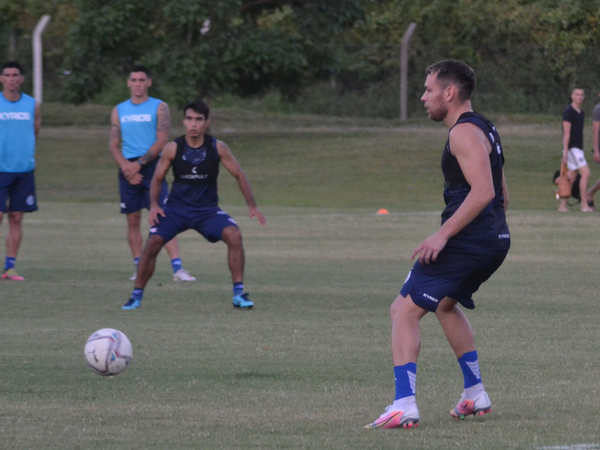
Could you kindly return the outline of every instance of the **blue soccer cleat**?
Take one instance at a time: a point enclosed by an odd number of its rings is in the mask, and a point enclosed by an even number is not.
[[[254,303],[248,299],[248,293],[242,293],[244,294],[237,295],[233,297],[233,305],[235,308],[246,309],[250,309],[254,307]]]
[[[141,302],[140,300],[136,300],[132,298],[130,298],[126,304],[122,306],[122,309],[125,310],[131,310],[141,308]]]

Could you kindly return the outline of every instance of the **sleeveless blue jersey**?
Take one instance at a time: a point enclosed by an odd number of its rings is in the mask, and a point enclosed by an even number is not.
[[[172,165],[174,179],[168,201],[169,206],[180,206],[197,209],[218,207],[217,179],[219,174],[219,167],[220,159],[217,148],[217,139],[209,135],[205,135],[203,145],[198,148],[190,147],[185,140],[185,135],[175,139],[177,150]]]
[[[450,240],[478,245],[483,245],[495,248],[510,248],[510,235],[504,211],[504,200],[502,179],[504,160],[503,150],[499,135],[495,127],[488,119],[474,112],[468,112],[461,115],[455,125],[467,122],[475,125],[482,129],[491,144],[492,150],[489,156],[495,193],[495,197],[477,217]],[[447,206],[442,213],[442,225],[450,218],[462,204],[471,189],[455,157],[451,152],[448,138],[442,157],[442,169],[445,180],[444,199]]]
[[[128,159],[142,157],[156,141],[157,123],[157,113],[158,107],[163,101],[150,97],[148,100],[140,104],[136,104],[132,103],[131,99],[117,105],[117,109],[120,123],[122,140],[122,152],[124,157]]]
[[[36,141],[35,132],[35,113],[36,101],[31,97],[22,93],[20,99],[15,102],[7,100],[1,92],[0,95],[0,172],[17,173],[23,173],[35,170],[35,145]]]

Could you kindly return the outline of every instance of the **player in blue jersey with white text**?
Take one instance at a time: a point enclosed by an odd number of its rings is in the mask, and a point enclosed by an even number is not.
[[[23,68],[16,61],[8,61],[1,66],[0,82],[4,86],[0,96],[0,226],[4,215],[8,211],[8,232],[6,240],[6,256],[2,280],[24,281],[23,277],[16,272],[15,265],[23,235],[22,224],[24,213],[37,211],[37,205],[34,174],[35,164],[35,150],[36,140],[41,124],[39,105],[34,99],[20,91],[24,79]]]
[[[364,428],[410,428],[417,425],[420,419],[415,396],[416,392],[417,361],[421,342],[419,322],[429,311],[435,314],[456,356],[464,377],[464,390],[457,406],[450,411],[451,418],[461,419],[469,415],[482,415],[491,411],[491,402],[484,388],[472,328],[460,305],[470,310],[475,307],[472,296],[478,289],[502,264],[510,247],[510,236],[505,215],[509,198],[503,171],[504,157],[500,138],[493,124],[484,117],[472,111],[470,98],[476,83],[475,74],[470,67],[460,61],[448,60],[430,66],[426,72],[425,92],[421,98],[432,121],[442,121],[449,129],[448,139],[442,157],[442,171],[445,179],[444,196],[446,207],[442,214],[441,227],[414,250],[411,257],[419,256],[391,308],[392,326],[392,351],[396,392],[394,401],[379,418]]]
[[[121,207],[121,213],[126,214],[127,220],[127,238],[136,266],[142,251],[143,241],[141,230],[141,209],[150,207],[149,194],[150,184],[160,152],[169,140],[170,122],[169,106],[164,102],[148,95],[148,91],[152,83],[149,70],[143,66],[137,66],[132,69],[127,82],[131,92],[131,98],[115,107],[112,112],[111,123],[110,152],[119,166],[119,184]],[[182,267],[177,240],[175,239],[165,245],[171,260],[174,281],[192,281],[196,280]],[[167,195],[167,186],[165,181],[162,187],[160,201],[165,203]],[[131,280],[135,279],[135,273]]]
[[[128,310],[140,308],[146,284],[154,271],[156,257],[161,248],[178,234],[189,229],[195,229],[210,242],[224,241],[228,249],[228,262],[233,284],[233,306],[242,309],[251,309],[254,305],[245,292],[243,282],[245,259],[241,233],[235,221],[224,211],[219,208],[218,203],[217,180],[221,163],[237,181],[241,191],[248,205],[250,218],[256,217],[263,227],[267,220],[257,208],[249,181],[238,162],[226,144],[205,133],[209,125],[209,108],[204,102],[194,101],[185,106],[183,124],[187,133],[165,146],[151,182],[150,195],[151,204],[149,219],[151,228],[150,234],[139,262],[137,276],[132,296],[122,308]],[[167,173],[172,166],[174,181],[165,208],[159,200],[162,183]]]

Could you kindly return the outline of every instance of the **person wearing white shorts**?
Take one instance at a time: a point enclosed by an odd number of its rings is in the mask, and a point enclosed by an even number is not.
[[[582,212],[592,212],[593,210],[588,206],[587,189],[588,183],[590,176],[590,170],[587,164],[583,150],[583,131],[585,116],[585,112],[580,108],[585,97],[583,88],[574,88],[571,94],[572,103],[564,110],[562,117],[563,133],[563,156],[562,161],[567,165],[568,171],[568,176],[572,184],[576,178],[575,171],[579,171],[581,177],[579,186],[581,195],[581,202],[580,204]],[[567,198],[561,198],[558,210],[560,212],[569,212]]]
[[[574,171],[578,170],[583,167],[587,166],[587,160],[586,162],[584,151],[581,149],[573,147],[568,150],[567,159],[567,167],[569,171]]]

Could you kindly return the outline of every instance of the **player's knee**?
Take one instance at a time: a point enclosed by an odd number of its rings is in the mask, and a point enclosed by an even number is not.
[[[22,223],[23,219],[23,213],[21,212],[9,212],[9,225],[12,227],[20,227]]]
[[[138,213],[135,213],[127,214],[127,223],[128,229],[133,230],[140,229],[141,223],[141,215],[138,211]]]
[[[164,245],[165,243],[163,238],[157,235],[151,235],[148,239],[145,246],[144,251],[149,257],[156,257]]]
[[[228,245],[233,246],[238,246],[242,245],[242,236],[241,232],[238,227],[230,226],[223,230],[222,238],[224,242]]]

